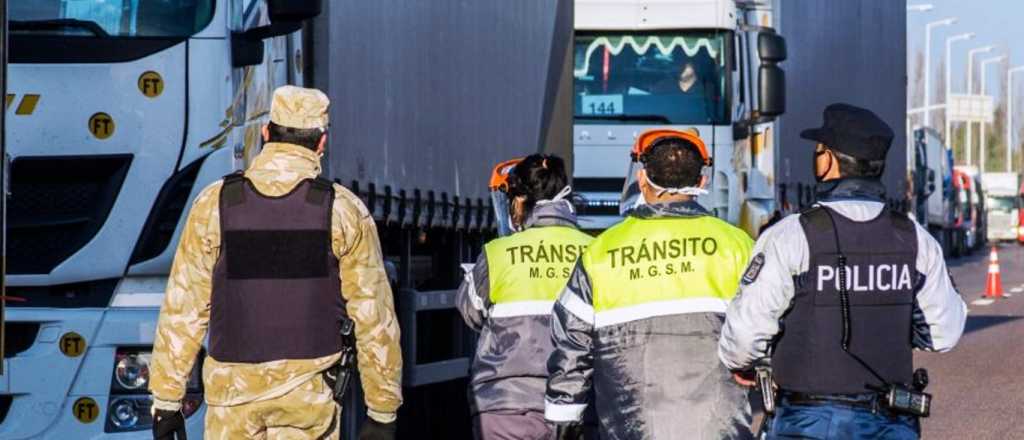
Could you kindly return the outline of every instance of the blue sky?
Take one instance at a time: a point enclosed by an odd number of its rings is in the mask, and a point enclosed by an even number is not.
[[[954,25],[933,27],[931,40],[932,102],[935,102],[935,83],[938,79],[937,71],[945,53],[946,37],[967,32],[976,33],[974,39],[954,42],[952,46],[952,93],[962,93],[966,88],[967,54],[968,49],[989,45],[997,45],[990,53],[975,55],[975,66],[979,65],[982,59],[1005,54],[1009,56],[1009,66],[1024,65],[1024,4],[1023,0],[908,0],[907,5],[928,4],[935,6],[928,12],[907,11],[908,88],[913,91],[916,56],[917,52],[925,49],[925,23],[955,16],[958,20]],[[1005,75],[1005,67],[990,63],[988,67],[988,93],[1000,101],[1005,97],[1005,91],[1000,89],[1001,80],[1000,75]],[[1015,96],[1020,96],[1024,91],[1024,72],[1014,74],[1014,86]],[[975,75],[975,87],[980,87],[980,78]],[[921,104],[915,101],[912,106],[916,107]]]

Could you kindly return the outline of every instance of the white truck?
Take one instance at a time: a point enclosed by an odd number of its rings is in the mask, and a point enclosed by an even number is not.
[[[617,222],[628,206],[619,207],[623,192],[629,192],[632,176],[626,176],[630,149],[638,134],[652,128],[696,128],[709,147],[714,160],[709,192],[698,201],[723,219],[739,225],[754,236],[775,210],[775,117],[785,111],[785,79],[777,64],[786,59],[785,41],[774,31],[770,1],[702,0],[647,1],[635,0],[575,0],[573,171],[573,184],[584,200],[579,206],[582,227],[599,231]]]
[[[147,364],[164,287],[187,206],[202,187],[242,166],[259,150],[258,126],[265,122],[273,88],[286,83],[301,84],[303,65],[301,21],[319,13],[319,1],[273,0],[12,0],[7,3],[10,22],[6,140],[11,162],[7,241],[7,306],[4,368],[0,381],[0,438],[151,438]],[[196,370],[184,405],[190,438],[202,438],[202,388]]]
[[[915,164],[914,174],[915,178],[914,185],[917,205],[915,211],[918,222],[926,226],[942,247],[945,255],[951,256],[955,242],[959,237],[957,220],[960,207],[953,179],[953,160],[951,151],[945,144],[937,132],[930,128],[918,128],[914,130],[913,145]]]
[[[983,174],[983,184],[986,195],[987,223],[987,236],[990,241],[1018,241],[1021,234],[1019,213],[1021,206],[1021,181],[1020,174],[1009,172],[988,172]]]

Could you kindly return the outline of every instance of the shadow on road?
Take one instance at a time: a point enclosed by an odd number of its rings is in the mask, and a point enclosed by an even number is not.
[[[1008,323],[1024,318],[1020,316],[969,316],[966,323],[964,332],[965,334]]]

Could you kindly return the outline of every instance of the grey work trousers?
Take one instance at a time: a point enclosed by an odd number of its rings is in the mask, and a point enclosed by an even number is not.
[[[542,412],[536,411],[516,412],[485,412],[477,414],[474,418],[474,435],[477,440],[554,440],[556,434],[554,426],[546,421]]]

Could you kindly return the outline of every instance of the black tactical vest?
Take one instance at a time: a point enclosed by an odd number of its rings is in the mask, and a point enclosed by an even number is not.
[[[346,313],[340,290],[339,263],[331,248],[331,216],[334,193],[331,183],[323,179],[302,180],[290,193],[277,197],[261,195],[248,179],[237,173],[226,177],[221,192],[219,209],[222,240],[220,252],[213,274],[209,336],[210,356],[221,362],[257,363],[285,359],[312,359],[341,351],[340,318]]]
[[[847,260],[847,283],[850,300],[850,349],[890,383],[910,383],[912,376],[912,318],[914,297],[921,279],[916,270],[917,238],[915,226],[905,215],[884,209],[879,216],[867,222],[855,222],[831,210],[842,251]],[[772,359],[776,381],[782,390],[818,394],[859,394],[868,392],[867,384],[881,386],[880,381],[842,349],[842,317],[840,303],[836,235],[826,207],[817,207],[801,214],[800,220],[809,248],[809,271],[794,277],[796,289],[792,307],[782,319],[782,328]]]

